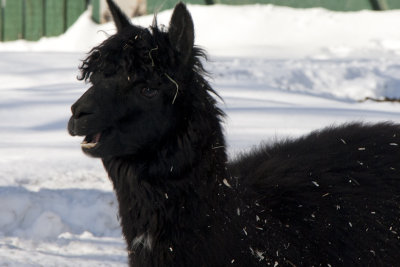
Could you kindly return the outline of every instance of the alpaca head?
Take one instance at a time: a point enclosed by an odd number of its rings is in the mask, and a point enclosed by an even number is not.
[[[120,156],[133,155],[154,150],[175,138],[183,132],[187,131],[189,124],[193,124],[193,116],[206,112],[214,112],[217,117],[221,115],[215,105],[215,101],[209,94],[212,90],[201,76],[203,70],[200,59],[204,54],[201,50],[194,46],[194,30],[191,16],[183,3],[176,4],[168,30],[158,27],[156,23],[148,29],[132,25],[128,19],[112,1],[107,0],[117,28],[117,33],[110,37],[97,47],[93,48],[81,66],[81,79],[90,82],[91,86],[72,106],[72,116],[68,124],[68,130],[71,135],[86,136],[81,147],[86,154],[96,157]]]

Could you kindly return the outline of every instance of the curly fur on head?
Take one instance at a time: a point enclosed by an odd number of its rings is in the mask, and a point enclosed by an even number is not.
[[[68,129],[71,135],[86,136],[81,147],[86,154],[101,159],[114,187],[119,203],[119,215],[131,266],[203,267],[212,266],[397,266],[400,260],[400,125],[391,123],[368,124],[354,123],[324,129],[300,138],[260,147],[228,163],[221,121],[224,115],[213,97],[215,93],[206,80],[202,62],[205,56],[204,51],[194,46],[194,31],[192,19],[184,4],[180,3],[175,7],[168,29],[154,25],[148,29],[133,26],[112,0],[107,0],[117,27],[117,33],[92,50],[81,66],[81,80],[89,81],[93,85],[73,104]]]
[[[172,76],[180,71],[182,67],[192,69],[194,74],[198,74],[196,78],[201,78],[207,74],[202,64],[202,60],[207,60],[207,56],[204,50],[198,47],[194,46],[188,61],[183,63],[180,57],[174,51],[169,38],[167,29],[163,26],[159,26],[156,19],[153,24],[149,29],[136,26],[129,27],[122,32],[112,36],[107,39],[101,44],[90,51],[89,56],[85,59],[80,67],[81,73],[80,80],[90,81],[91,76],[95,73],[104,73],[105,76],[109,76],[123,72],[134,80],[135,76],[154,74],[154,71],[160,75],[170,72]],[[208,89],[215,93],[208,85]]]

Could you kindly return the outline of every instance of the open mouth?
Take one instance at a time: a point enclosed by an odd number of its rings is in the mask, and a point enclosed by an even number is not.
[[[91,135],[87,135],[83,141],[82,140],[81,147],[87,149],[91,149],[95,147],[99,144],[101,136],[101,133],[96,133],[98,134]]]

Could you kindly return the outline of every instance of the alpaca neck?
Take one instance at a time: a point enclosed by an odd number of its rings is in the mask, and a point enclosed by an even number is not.
[[[207,227],[211,224],[210,218],[203,215],[208,214],[217,214],[221,205],[215,206],[215,203],[223,203],[222,196],[219,192],[223,181],[226,177],[226,156],[222,134],[216,134],[209,139],[197,153],[186,156],[185,151],[175,150],[172,156],[165,152],[165,157],[155,156],[148,162],[131,157],[115,157],[103,159],[103,163],[113,183],[119,203],[119,211],[124,235],[128,244],[128,250],[146,249],[150,250],[156,245],[158,240],[170,239],[160,229],[164,227],[181,232],[192,232],[196,228],[201,232],[207,231]],[[176,225],[176,218],[181,218],[180,224]]]

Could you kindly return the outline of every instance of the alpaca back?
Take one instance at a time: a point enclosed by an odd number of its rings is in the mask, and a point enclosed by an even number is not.
[[[234,175],[240,178],[244,202],[251,205],[243,210],[243,218],[246,218],[247,232],[249,239],[257,240],[252,249],[264,257],[267,262],[292,263],[298,265],[324,264],[350,266],[358,265],[366,263],[381,266],[395,265],[399,261],[400,233],[400,125],[385,123],[366,125],[356,123],[337,127],[330,127],[296,140],[288,140],[272,145],[266,145],[261,148],[239,158],[231,164],[231,170]]]

